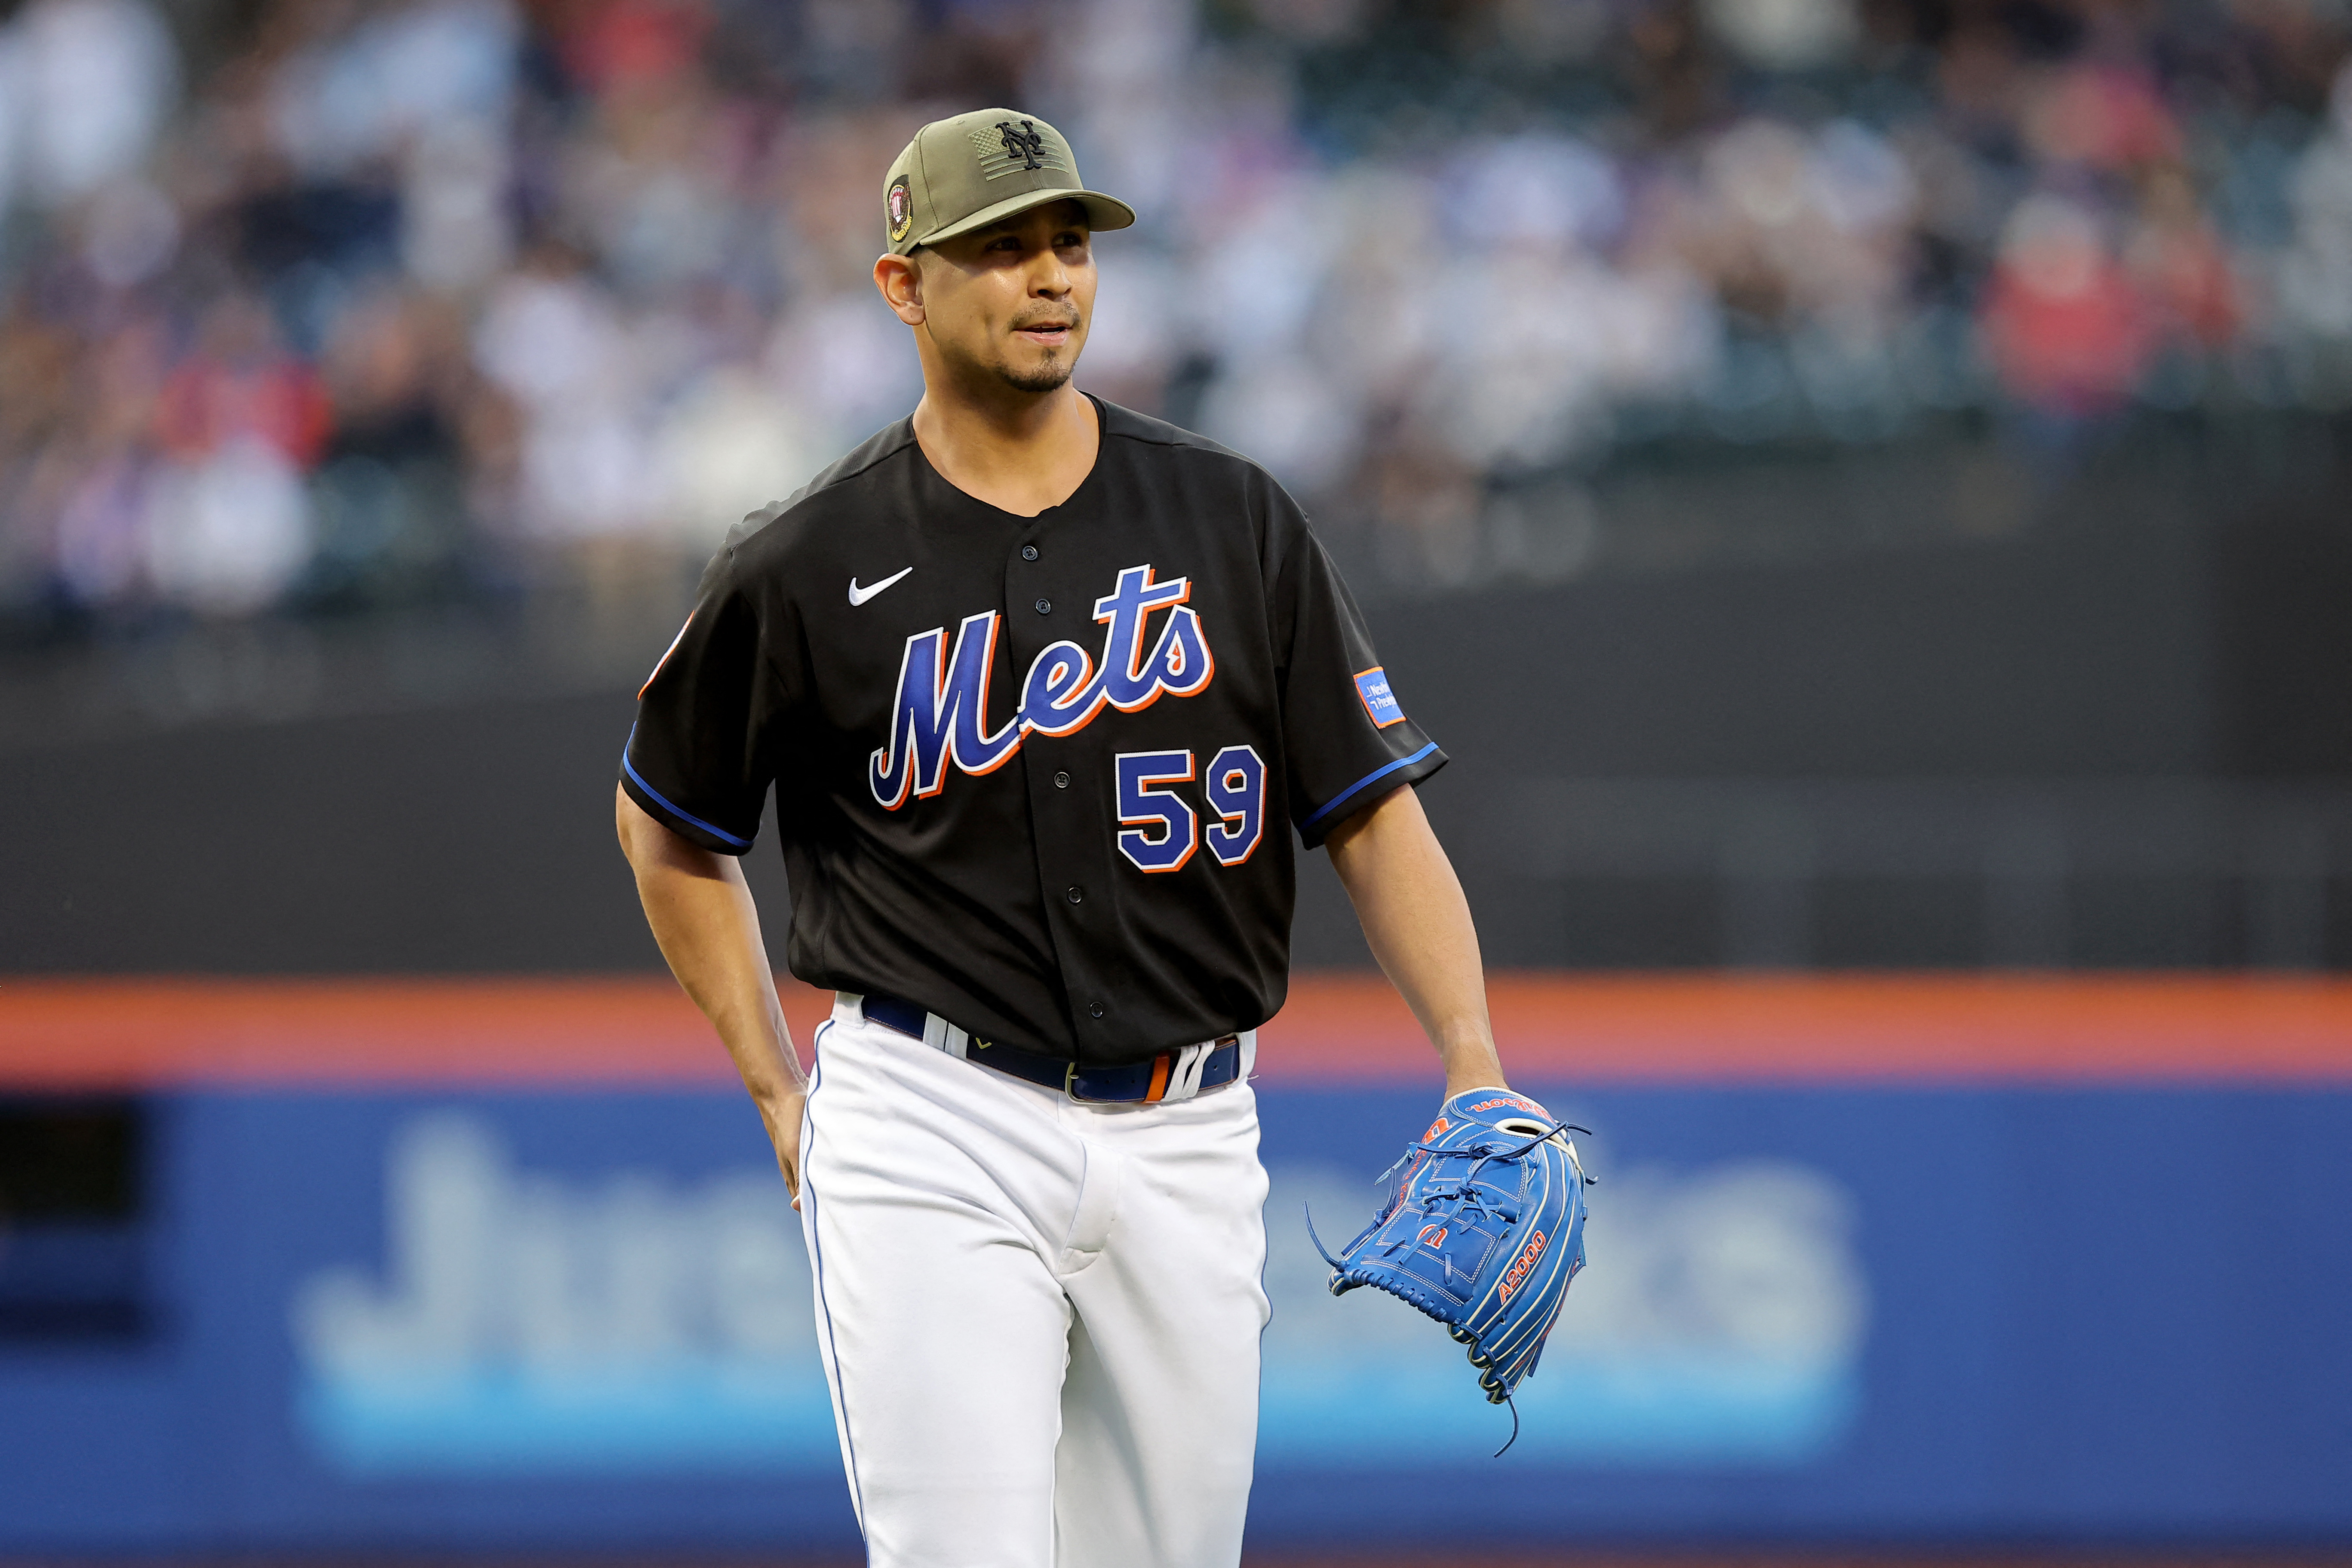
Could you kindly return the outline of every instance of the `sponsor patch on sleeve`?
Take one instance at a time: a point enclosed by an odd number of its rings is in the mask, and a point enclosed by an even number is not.
[[[1402,721],[1406,716],[1393,695],[1382,668],[1375,667],[1354,676],[1354,680],[1360,698],[1374,725],[1382,728]]]

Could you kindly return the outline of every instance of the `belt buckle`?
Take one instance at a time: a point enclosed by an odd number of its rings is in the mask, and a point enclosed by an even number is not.
[[[1074,1059],[1066,1068],[1063,1087],[1064,1094],[1076,1104],[1109,1104],[1136,1103],[1129,1100],[1109,1100],[1081,1094],[1076,1089],[1076,1081],[1080,1073],[1080,1064]]]
[[[1158,1053],[1150,1061],[1150,1071],[1145,1094],[1133,1100],[1103,1100],[1079,1094],[1076,1087],[1080,1066],[1075,1059],[1066,1068],[1063,1088],[1065,1094],[1075,1102],[1091,1104],[1138,1103],[1146,1104],[1161,1103],[1172,1081],[1179,1060],[1186,1050],[1199,1049],[1202,1054],[1202,1067],[1205,1068],[1207,1058],[1222,1048],[1238,1044],[1238,1034],[1228,1034],[1192,1047]],[[1195,1089],[1194,1096],[1208,1090]]]

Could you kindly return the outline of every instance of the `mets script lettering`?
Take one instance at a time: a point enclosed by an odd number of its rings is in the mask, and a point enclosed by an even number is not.
[[[1074,642],[1057,641],[1040,651],[1024,677],[1019,710],[1001,727],[991,730],[985,707],[1002,618],[994,610],[963,617],[950,645],[944,626],[911,636],[906,640],[888,740],[870,754],[869,785],[876,801],[888,810],[943,790],[949,763],[968,775],[986,774],[1010,761],[1030,732],[1060,737],[1083,729],[1107,706],[1127,713],[1146,708],[1163,695],[1191,696],[1208,688],[1215,668],[1197,614],[1188,606],[1190,578],[1158,583],[1149,563],[1121,570],[1114,592],[1094,603],[1094,619],[1108,627],[1100,660]],[[1170,612],[1147,648],[1145,637],[1154,612]]]

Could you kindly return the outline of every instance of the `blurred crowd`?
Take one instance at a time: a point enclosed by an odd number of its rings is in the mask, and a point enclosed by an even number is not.
[[[1100,244],[1105,277],[1081,384],[1218,437],[1264,460],[1326,517],[1440,535],[1496,491],[1673,441],[1883,443],[1952,419],[1988,422],[2052,451],[2148,411],[2352,407],[2352,80],[2341,0],[30,0],[0,26],[0,625],[45,632],[513,592],[558,578],[612,594],[706,553],[725,526],[910,407],[920,388],[911,348],[867,281],[882,241],[881,171],[922,120],[995,101],[1034,109],[1070,132],[1090,183],[1127,196],[1145,222]]]

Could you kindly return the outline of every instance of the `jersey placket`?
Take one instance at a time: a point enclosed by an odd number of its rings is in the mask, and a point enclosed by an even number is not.
[[[1111,868],[1101,847],[1108,841],[1101,812],[1111,788],[1095,758],[1099,747],[1083,743],[1079,737],[1031,733],[1018,760],[1024,771],[1041,898],[1080,1061],[1097,1059],[1118,1026],[1114,998],[1093,956],[1097,944],[1092,924],[1105,913]],[[1039,653],[1056,640],[1087,641],[1092,596],[1066,568],[1057,569],[1055,526],[1057,508],[1034,520],[1007,553],[1003,610],[1008,628],[1008,669],[1017,684]]]

